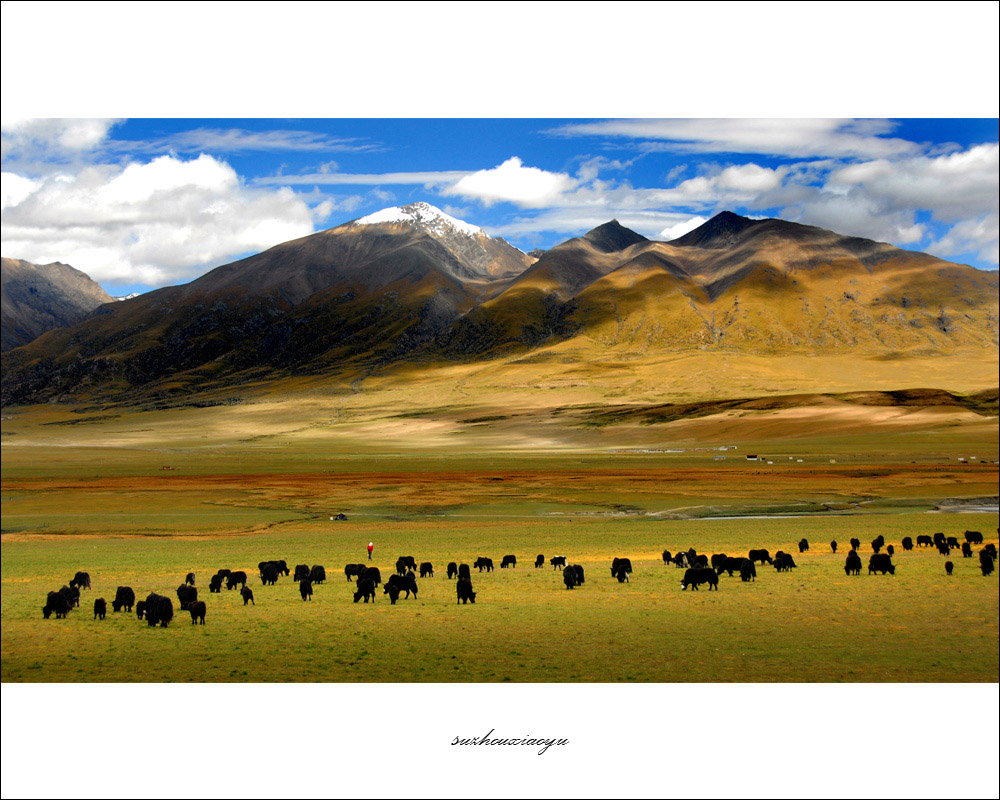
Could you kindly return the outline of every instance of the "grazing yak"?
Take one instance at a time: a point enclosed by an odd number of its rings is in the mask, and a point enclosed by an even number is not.
[[[890,557],[894,556],[895,552],[895,549],[893,545],[889,544],[886,548],[886,552]]]
[[[94,619],[104,620],[106,616],[106,612],[107,608],[105,599],[103,597],[95,599],[94,604]]]
[[[454,578],[458,576],[458,567],[456,562],[452,561],[447,564],[447,578],[450,579]]]
[[[808,540],[804,538],[799,541],[798,546],[800,554],[805,552],[809,550],[809,545]]]
[[[837,550],[838,544],[836,540],[831,540],[830,545],[832,553],[836,554]]]
[[[943,532],[938,532],[933,534],[932,539],[933,545],[939,547],[947,545],[946,537]]]
[[[345,565],[344,572],[347,581],[351,582],[353,578],[360,576],[367,567],[365,564],[357,563],[353,563]],[[309,577],[309,569],[307,566],[304,574],[300,575],[298,567],[296,567],[296,580],[301,580]]]
[[[740,571],[744,562],[750,560],[740,556],[734,557],[724,556],[714,565],[718,576],[725,572],[732,578],[734,572]],[[754,562],[749,562],[752,566]]]
[[[934,542],[931,536],[925,534],[923,535],[918,535],[916,541],[917,546],[920,547],[926,546],[928,547],[933,546]]]
[[[981,532],[977,531],[972,531],[966,530],[964,533],[965,540],[971,544],[983,544],[983,536]]]
[[[70,587],[73,587],[81,589],[91,589],[91,581],[89,573],[77,571],[69,583]]]
[[[704,567],[694,567],[686,570],[681,582],[682,590],[687,590],[689,586],[694,590],[698,590],[699,586],[704,583],[709,584],[709,592],[713,589],[718,590],[719,578],[718,574],[713,569]]]
[[[391,605],[395,605],[399,597],[400,589],[398,585],[387,583],[384,590],[384,593],[389,595],[390,603]]]
[[[198,600],[198,592],[196,588],[185,583],[178,586],[176,591],[181,611],[188,610],[190,604]]]
[[[241,591],[244,606],[251,604],[255,605],[254,596],[252,589],[245,585]]]
[[[544,566],[545,558],[543,554],[537,554],[534,565],[536,569]]]
[[[68,599],[62,592],[52,591],[47,594],[46,604],[42,607],[43,617],[48,620],[52,614],[55,614],[56,619],[61,619],[66,618],[71,609],[71,605]]]
[[[473,566],[477,568],[481,574],[484,570],[488,573],[492,572],[494,569],[494,563],[492,559],[487,557],[478,557],[474,563]]]
[[[409,599],[411,592],[416,599],[418,592],[415,573],[409,572],[405,576],[395,575],[391,575],[384,586],[384,594],[389,594],[391,587],[396,587],[397,591],[397,597],[399,591],[406,591],[406,599]]]
[[[773,565],[777,572],[787,572],[797,567],[791,555],[783,552],[784,551],[778,551],[773,560]]]
[[[580,564],[572,565],[571,569],[575,572],[577,585],[583,585],[585,582],[584,568]]]
[[[946,540],[947,546],[952,549],[959,549],[960,545],[957,537],[949,536]]]
[[[421,578],[433,577],[434,573],[433,566],[431,562],[422,562],[420,566],[419,572]]]
[[[575,570],[568,568],[563,570],[563,578],[566,589],[573,589],[577,584]]]
[[[627,569],[624,565],[620,565],[617,569],[613,574],[619,583],[629,582],[629,573]]]
[[[138,620],[142,621],[144,618],[146,607],[146,602],[143,600],[139,600],[135,605],[135,609]]]
[[[992,574],[994,570],[993,558],[985,548],[980,551],[979,556],[981,570],[983,576],[988,576]]]
[[[371,580],[376,587],[382,583],[381,573],[378,567],[371,566],[373,567],[366,567],[364,571],[358,576],[358,580],[365,579]]]
[[[401,576],[406,574],[408,567],[405,560],[401,556],[395,563],[396,574]]]
[[[199,624],[204,625],[207,611],[207,607],[205,602],[200,600],[191,603],[188,608],[188,610],[191,616],[192,625]]]
[[[937,546],[939,553],[944,556],[949,556],[951,551],[947,543],[943,542],[939,542]]]
[[[892,564],[890,556],[886,553],[875,553],[870,557],[868,567],[868,574],[871,575],[877,573],[884,575],[887,573],[895,575],[895,565]]]
[[[872,540],[871,546],[873,553],[879,553],[881,549],[882,545],[878,538]]]
[[[662,553],[662,558],[664,565],[665,565],[672,561],[673,556],[669,550],[664,550]]]
[[[773,563],[772,559],[767,549],[753,549],[748,552],[748,557],[751,562],[765,564],[763,563],[771,564]]]
[[[476,593],[473,589],[471,580],[467,578],[461,578],[456,582],[457,603],[466,604],[469,602],[475,604],[476,600]]]
[[[232,570],[225,568],[217,570],[217,575],[221,576],[224,580],[228,578],[232,572]]]
[[[210,593],[221,593],[222,586],[223,582],[223,575],[217,574],[211,577],[209,587]]]
[[[685,568],[690,566],[687,553],[683,552],[679,552],[673,556],[672,562],[676,568]]]
[[[502,559],[501,565],[501,569],[505,569],[509,567],[516,568],[517,559],[515,555],[505,555]]]
[[[321,565],[313,565],[310,571],[310,581],[315,584],[322,583],[326,580],[326,575],[325,568]]]
[[[850,544],[853,550],[858,551],[861,545],[860,540],[856,537],[852,537],[850,540]]]
[[[263,585],[275,585],[279,577],[279,568],[277,564],[270,562],[264,565],[260,574],[261,580]]]
[[[913,550],[914,546],[913,539],[908,536],[903,538],[901,543],[904,551],[909,551]]]
[[[946,575],[950,576],[953,574],[954,564],[951,560],[945,562],[944,566],[945,566]]]
[[[860,557],[856,550],[851,550],[848,555],[845,562],[845,574],[849,576],[854,575],[860,575],[863,565]]]
[[[961,546],[961,551],[964,558],[971,558],[973,554],[971,545],[968,541],[964,541]]]
[[[993,543],[989,543],[982,549],[989,554],[991,558],[995,561],[997,560],[997,551],[996,547]]]
[[[79,607],[80,603],[80,591],[79,587],[73,586],[74,587],[63,586],[59,591],[66,597],[71,607]]]
[[[559,569],[561,570],[565,568],[567,560],[565,556],[558,556],[550,558],[550,563],[554,570]]]
[[[620,569],[624,569],[627,574],[631,574],[633,571],[631,562],[629,558],[621,558],[617,557],[613,559],[611,567],[611,575],[616,577],[620,570]],[[619,582],[623,582],[620,579]]]
[[[408,569],[417,570],[417,564],[413,556],[402,556],[399,560],[403,562],[404,566]]]
[[[459,564],[458,571],[458,579],[461,580],[463,579],[471,582],[471,570],[468,564]]]
[[[303,601],[311,601],[313,594],[313,590],[311,582],[307,578],[299,580],[299,584],[300,594]]]
[[[709,557],[705,554],[696,554],[690,561],[691,564],[696,567],[709,567]]]
[[[172,602],[169,597],[162,596],[155,593],[150,593],[145,600],[145,618],[149,627],[159,626],[165,628],[173,618],[174,611]]]
[[[135,602],[135,595],[134,591],[131,587],[123,586],[117,587],[115,599],[112,602],[112,607],[114,612],[118,612],[123,610],[127,612],[131,612]]]
[[[309,564],[300,564],[295,566],[293,579],[296,583],[309,578],[311,571]]]
[[[194,586],[196,582],[195,579],[195,572],[189,572],[185,577],[185,583],[191,586]]]
[[[754,563],[748,559],[742,559],[740,566],[740,575],[741,581],[745,582],[756,581],[756,571]]]
[[[363,578],[358,578],[356,590],[353,595],[353,599],[354,603],[358,603],[363,598],[366,605],[370,599],[373,604],[375,601],[375,585],[372,580]]]
[[[241,570],[242,571],[232,571],[226,578],[226,586],[227,590],[231,590],[239,586],[246,588],[247,577],[246,572]]]

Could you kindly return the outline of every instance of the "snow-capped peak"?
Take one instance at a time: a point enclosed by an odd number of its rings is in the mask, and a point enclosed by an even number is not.
[[[353,224],[362,225],[402,223],[423,227],[433,234],[442,235],[457,233],[467,236],[489,236],[482,229],[451,216],[425,202],[417,202],[405,206],[386,208],[356,220]]]
[[[113,300],[118,301],[123,301],[131,299],[140,296],[141,292],[135,292],[124,296],[117,296],[113,297]]]

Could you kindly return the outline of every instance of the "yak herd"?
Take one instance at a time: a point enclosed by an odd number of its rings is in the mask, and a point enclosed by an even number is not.
[[[779,574],[797,568],[793,556],[780,550],[772,556],[767,549],[751,549],[745,557],[718,553],[708,556],[692,548],[674,553],[664,549],[662,563],[684,569],[680,588],[696,590],[707,583],[709,591],[718,589],[721,575],[738,575],[743,582],[757,581],[757,565],[771,565]],[[402,593],[406,599],[418,597],[417,572],[421,579],[434,577],[434,567],[429,561],[418,564],[412,556],[402,556],[396,560],[395,571],[384,582],[379,568],[361,563],[346,564],[344,571],[347,582],[354,582],[353,603],[375,601],[377,587],[381,586],[394,606]],[[167,627],[175,615],[172,598],[153,592],[138,602],[133,588],[119,585],[111,604],[113,612],[134,613],[150,627]],[[303,601],[312,601],[314,586],[328,580],[323,565],[298,564],[292,573],[284,559],[259,562],[258,573],[262,586],[276,586],[280,577],[292,575]],[[972,546],[984,544],[981,532],[965,531],[963,543],[942,533],[903,538],[899,544],[905,552],[924,547],[935,547],[942,556],[950,556],[953,549],[962,553],[963,558],[973,558]],[[65,587],[49,592],[42,610],[44,618],[64,619],[80,603],[81,589],[91,589],[91,576],[79,570]],[[488,557],[479,557],[471,565],[452,561],[446,567],[447,580],[456,579],[456,603],[475,603],[477,594],[473,589],[471,571],[494,572],[494,561]],[[209,580],[209,593],[238,590],[244,606],[256,604],[246,570],[219,569]],[[180,610],[189,612],[192,624],[206,624],[207,604],[199,597],[192,571],[175,590]],[[880,535],[870,542],[872,551],[868,563],[868,574],[895,575],[896,567],[891,561],[896,549]],[[547,560],[553,570],[559,570],[567,590],[585,585],[583,566],[569,562],[566,556],[553,556]],[[861,541],[852,537],[844,566],[845,575],[858,576],[862,574]],[[997,557],[997,547],[991,542],[978,550],[979,566],[984,576],[992,575]],[[630,558],[614,557],[610,567],[611,577],[621,583],[628,583],[633,572]],[[104,620],[108,609],[104,597],[94,600],[94,619]],[[507,555],[501,559],[500,569],[516,568],[517,556]],[[800,554],[809,551],[809,542],[804,538],[797,543]],[[545,555],[538,554],[533,565],[536,569],[545,567]],[[954,561],[944,562],[946,574],[953,575]],[[831,552],[837,554],[838,542],[830,541]]]

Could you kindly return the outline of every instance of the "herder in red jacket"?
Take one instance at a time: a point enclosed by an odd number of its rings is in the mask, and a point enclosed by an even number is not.
[[[367,546],[368,558],[370,560],[372,560],[372,555],[374,547],[374,543],[370,541]]]

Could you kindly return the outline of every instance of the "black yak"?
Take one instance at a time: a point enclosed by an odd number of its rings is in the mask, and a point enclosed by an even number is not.
[[[310,571],[310,581],[315,584],[322,584],[326,579],[326,575],[325,568],[321,565],[313,565]]]
[[[856,550],[851,550],[848,555],[845,562],[845,572],[848,576],[855,575],[860,575],[863,565],[860,557]]]
[[[994,570],[993,559],[988,551],[984,548],[979,552],[980,565],[983,577],[991,575]]]
[[[913,539],[908,536],[903,538],[901,543],[904,551],[909,551],[913,550],[914,546]]]
[[[224,576],[217,574],[211,577],[209,587],[210,593],[221,593]]]
[[[363,598],[366,605],[370,599],[373,604],[375,601],[375,583],[370,579],[358,578],[356,590],[353,595],[353,599],[354,603],[358,603]]]
[[[964,558],[971,558],[973,554],[972,548],[970,542],[966,541],[961,544],[961,551]]]
[[[502,557],[501,569],[505,569],[509,567],[516,568],[517,559],[515,555],[506,555]]]
[[[858,551],[861,545],[860,540],[856,537],[851,537],[850,542],[852,549]]]
[[[838,544],[836,540],[832,540],[830,543],[832,553],[836,554],[837,550]]]
[[[146,604],[144,600],[139,600],[135,605],[135,609],[137,616],[138,620],[142,621],[144,619]]]
[[[300,594],[303,601],[311,600],[313,595],[313,590],[311,582],[307,578],[299,580],[299,584]]]
[[[461,578],[456,582],[457,603],[467,604],[469,602],[475,604],[477,592],[473,591],[473,587],[470,579],[466,578]]]
[[[953,574],[954,565],[952,561],[945,561],[944,567],[947,575],[950,576]]]
[[[421,578],[432,577],[434,573],[433,566],[431,562],[422,562],[419,570]]]
[[[550,558],[550,563],[554,570],[559,569],[561,570],[565,568],[567,560],[565,556],[558,556]]]
[[[310,566],[306,564],[300,564],[295,566],[293,580],[299,582],[304,579],[308,579],[311,572]],[[350,580],[349,576],[347,580]]]
[[[971,544],[983,544],[983,536],[981,532],[977,531],[972,531],[966,530],[964,533],[965,540]]]
[[[890,556],[886,553],[875,553],[870,557],[868,567],[868,574],[871,575],[877,573],[884,575],[887,573],[895,575],[895,565],[892,564]]]
[[[185,583],[191,586],[194,586],[196,582],[195,579],[195,572],[188,572],[185,578]]]
[[[681,581],[682,590],[687,590],[689,586],[696,591],[702,583],[707,583],[710,591],[714,589],[718,591],[719,577],[715,570],[708,567],[696,567],[687,569]]]
[[[123,586],[117,587],[115,599],[112,602],[112,607],[114,612],[118,612],[123,610],[127,612],[131,612],[135,602],[135,593],[131,587]]]
[[[94,618],[104,620],[106,616],[106,612],[107,608],[105,599],[103,597],[95,599],[94,604]]]
[[[243,605],[246,606],[249,604],[255,605],[254,595],[252,590],[249,586],[244,586],[241,591],[241,595],[243,600]]]
[[[798,545],[800,554],[805,552],[809,550],[809,545],[808,540],[804,538],[799,541]]]
[[[748,552],[748,559],[755,563],[759,562],[762,564],[766,563],[770,564],[773,563],[770,555],[768,549],[753,549]]]
[[[471,570],[468,564],[459,564],[458,571],[458,579],[460,580],[464,579],[471,582]]]
[[[536,569],[544,566],[545,558],[543,554],[537,554],[534,565]]]
[[[246,572],[241,570],[242,571],[232,571],[226,578],[226,586],[227,590],[231,590],[239,586],[246,587],[247,577]]]
[[[69,583],[70,587],[73,587],[81,589],[91,589],[91,581],[89,573],[77,571]]]
[[[276,585],[280,571],[278,565],[272,562],[268,562],[262,567],[260,574],[262,585]]]
[[[193,586],[185,583],[178,586],[176,591],[181,611],[188,610],[190,603],[195,602],[198,598],[198,590]]]
[[[191,616],[192,624],[199,624],[204,625],[207,611],[207,607],[205,602],[200,600],[191,603],[188,608],[188,610]]]
[[[457,563],[453,561],[448,563],[447,568],[447,578],[451,579],[458,576],[458,568]]]
[[[42,608],[44,618],[49,619],[51,614],[55,614],[56,619],[61,619],[66,618],[71,609],[71,604],[68,598],[61,592],[53,591],[48,593],[45,606]]]
[[[740,575],[741,581],[746,582],[755,581],[756,577],[756,571],[754,563],[748,559],[743,559],[740,566]]]
[[[173,618],[174,611],[172,602],[169,597],[162,596],[155,593],[150,593],[145,600],[145,618],[149,627],[159,626],[165,628]]]
[[[373,566],[371,567],[366,567],[364,571],[358,576],[358,580],[365,579],[371,580],[376,587],[382,583],[382,580],[379,568]]]
[[[406,591],[406,598],[407,600],[412,592],[415,599],[418,594],[416,579],[414,573],[408,572],[405,576],[395,575],[390,576],[384,587],[384,594],[388,594],[391,587],[395,587],[400,591]]]

